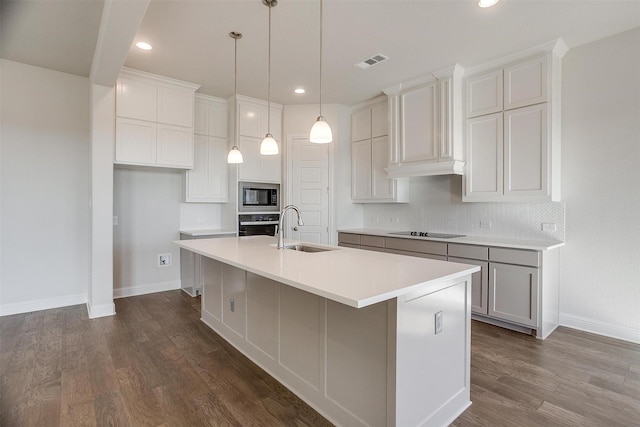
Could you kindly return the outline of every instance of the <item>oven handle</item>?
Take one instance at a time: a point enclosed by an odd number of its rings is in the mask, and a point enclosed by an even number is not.
[[[279,223],[279,221],[254,221],[242,222],[241,220],[240,225],[278,225]]]

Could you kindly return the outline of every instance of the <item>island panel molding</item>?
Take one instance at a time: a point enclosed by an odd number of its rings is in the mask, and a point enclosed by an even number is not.
[[[202,256],[205,274],[202,301],[202,320],[229,342],[335,424],[361,426],[448,425],[470,405],[470,318],[471,274],[478,271],[478,267],[382,253],[316,245],[329,251],[311,253],[275,248],[271,237],[254,236],[238,238],[180,241],[175,243]],[[436,313],[442,314],[442,331],[436,332]],[[377,245],[379,238],[364,241]]]

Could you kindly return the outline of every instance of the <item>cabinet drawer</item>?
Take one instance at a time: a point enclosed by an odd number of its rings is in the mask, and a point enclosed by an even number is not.
[[[360,245],[360,249],[365,250],[379,252],[385,252],[385,248],[381,247],[373,246]]]
[[[448,255],[454,257],[467,258],[481,260],[489,260],[489,248],[485,246],[464,245],[458,244],[448,244]]]
[[[347,233],[339,233],[338,238],[339,243],[345,243],[355,245],[360,245],[361,241],[361,235],[357,234]]]
[[[418,240],[395,238],[386,238],[386,248],[398,250],[433,254],[446,256],[447,252],[447,244],[440,242]]]
[[[360,237],[360,244],[364,246],[369,246],[373,247],[384,248],[385,246],[385,238],[380,236],[362,235]]]
[[[490,261],[512,264],[522,265],[536,267],[540,267],[540,254],[536,251],[522,250],[499,248],[493,248],[489,248],[489,257]]]
[[[357,244],[343,243],[345,242],[340,242],[339,241],[338,246],[343,247],[358,249],[362,248]]]
[[[447,260],[447,257],[443,255],[437,255],[426,253],[417,252],[400,250],[386,248],[385,252],[394,254],[410,256],[417,257],[432,259],[436,260],[445,261]]]

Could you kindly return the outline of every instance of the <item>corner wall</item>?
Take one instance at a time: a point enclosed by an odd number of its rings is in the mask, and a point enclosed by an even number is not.
[[[2,256],[0,260],[0,315],[5,315],[85,303],[87,299],[90,245],[89,200],[90,195],[89,152],[90,137],[89,122],[89,79],[5,60],[0,60],[1,74],[1,173],[0,177],[1,221],[0,243]]]
[[[567,226],[566,245],[561,252],[561,285],[560,292],[561,324],[640,343],[640,28],[626,32],[570,50],[563,59],[562,118],[563,122],[562,175],[563,182],[562,195],[567,207]]]

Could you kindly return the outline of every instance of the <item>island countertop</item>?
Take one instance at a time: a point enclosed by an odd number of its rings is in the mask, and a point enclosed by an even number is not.
[[[322,245],[313,243],[306,245],[331,249],[327,251],[311,253],[285,249],[276,249],[276,239],[269,236],[249,236],[177,241],[173,242],[185,249],[328,299],[357,308],[364,307],[416,291],[428,291],[431,286],[434,291],[441,289],[444,282],[466,276],[480,270],[478,266],[348,248]]]

